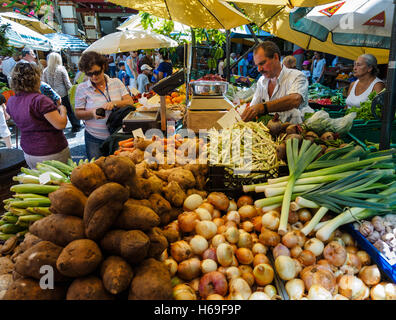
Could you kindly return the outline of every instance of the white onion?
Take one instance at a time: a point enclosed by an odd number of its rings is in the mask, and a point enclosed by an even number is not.
[[[332,294],[327,290],[321,286],[316,284],[312,285],[310,289],[309,288],[308,296],[307,296],[309,300],[332,300]]]
[[[216,250],[217,259],[220,265],[226,267],[231,266],[231,265],[233,262],[234,255],[234,251],[230,244],[225,243],[223,243],[219,245]]]
[[[261,253],[262,254],[266,254],[267,252],[267,247],[260,243],[255,243],[252,248],[252,251],[254,255]]]
[[[221,243],[225,243],[226,241],[225,237],[223,236],[225,235],[220,234],[216,234],[211,240],[211,245],[215,248],[217,248]]]
[[[277,291],[275,287],[272,285],[266,285],[264,288],[264,292],[272,299],[273,297],[277,295]]]
[[[233,244],[238,242],[239,238],[239,232],[237,228],[235,227],[228,227],[224,235],[228,242],[232,243]]]
[[[236,278],[241,277],[241,272],[239,268],[234,266],[230,266],[232,267],[228,267],[226,271],[226,276],[228,280],[230,280]]]
[[[342,239],[345,244],[346,248],[348,246],[355,246],[355,242],[353,238],[350,234],[346,233],[342,233],[341,239]]]
[[[206,221],[204,220],[210,221],[212,220],[212,216],[209,211],[203,208],[198,208],[194,211],[196,212],[198,216],[201,221]]]
[[[305,287],[304,283],[305,282],[300,279],[294,279],[287,281],[287,283],[285,284],[285,288],[287,292],[290,299],[293,300],[300,300],[303,296],[305,291]]]
[[[374,300],[396,300],[396,285],[392,283],[390,283],[382,282],[371,288],[370,293],[371,298]]]
[[[358,278],[352,275],[344,275],[339,279],[338,284],[339,293],[351,300],[362,300],[366,294],[366,286],[361,279]]]
[[[226,216],[226,220],[229,221],[233,221],[237,224],[241,223],[240,222],[240,215],[238,211],[229,211]]]
[[[315,256],[320,256],[322,253],[324,249],[324,245],[323,242],[316,238],[310,238],[304,245],[304,249],[311,251]]]
[[[240,278],[235,278],[230,281],[229,286],[229,291],[231,296],[235,296],[239,295],[243,298],[241,299],[247,300],[250,296],[252,292],[250,287],[246,281],[244,279]]]
[[[204,274],[212,271],[216,271],[217,269],[217,264],[214,260],[210,259],[206,259],[201,262],[201,270]]]
[[[237,205],[235,201],[236,200],[230,200],[229,206],[227,210],[227,212],[232,211],[238,210],[237,209]]]
[[[195,293],[193,289],[189,286],[185,284],[177,284],[173,289],[173,298],[176,300],[197,300],[196,294]]]
[[[336,294],[333,298],[333,300],[350,300],[344,296],[340,294]]]
[[[184,210],[188,211],[186,210],[192,211],[198,208],[203,202],[203,200],[201,196],[197,194],[192,194],[186,198],[183,205]]]
[[[381,275],[377,265],[374,265],[370,266],[366,266],[361,269],[359,273],[359,277],[365,284],[369,286],[373,286],[379,283],[381,279]]]
[[[208,242],[204,237],[199,235],[195,235],[190,241],[190,245],[192,249],[195,254],[200,255],[208,248]]]
[[[261,220],[262,226],[272,231],[274,231],[278,229],[280,220],[279,217],[279,213],[273,210],[271,210],[263,215]]]
[[[253,242],[252,237],[249,233],[245,232],[241,232],[243,233],[240,233],[239,238],[237,244],[238,248],[245,248],[252,249],[253,245]]]
[[[217,225],[211,221],[198,221],[195,227],[196,232],[197,234],[202,236],[206,239],[211,239],[217,232]]]
[[[171,277],[172,277],[177,273],[178,265],[176,261],[172,258],[169,258],[165,260],[164,263],[167,267],[169,271]]]
[[[252,293],[248,299],[249,300],[271,300],[271,299],[266,293],[257,291],[253,293]]]
[[[275,263],[275,267],[277,272],[282,280],[286,280],[285,281],[293,279],[296,275],[296,265],[293,259],[287,256],[280,256],[276,258]]]

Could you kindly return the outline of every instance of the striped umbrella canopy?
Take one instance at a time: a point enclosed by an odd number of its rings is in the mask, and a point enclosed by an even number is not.
[[[71,52],[77,52],[84,51],[89,45],[82,40],[77,37],[68,34],[58,33],[49,33],[44,36],[51,40],[53,44],[53,50],[55,51],[59,51],[63,49],[70,49]]]
[[[44,34],[57,32],[57,30],[33,16],[28,16],[20,13],[14,12],[2,12],[0,15],[8,19],[18,23],[31,29],[41,34]]]
[[[5,36],[8,38],[9,45],[14,47],[21,48],[26,46],[31,48],[34,50],[44,51],[48,51],[52,49],[51,41],[47,38],[40,34],[20,24],[0,16],[0,25],[10,24],[10,28],[6,32]]]

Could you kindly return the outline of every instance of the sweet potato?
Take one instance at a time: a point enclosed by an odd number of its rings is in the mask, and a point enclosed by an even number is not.
[[[51,205],[49,209],[52,213],[59,214],[71,215],[81,217],[83,217],[84,209],[87,199],[87,198],[83,192],[70,183],[62,184],[59,189],[49,194],[49,198],[51,202]]]
[[[136,171],[136,175],[137,177],[148,178],[148,173],[147,175],[148,168],[148,164],[144,161],[135,165]]]
[[[85,238],[83,219],[73,216],[58,214],[52,214],[33,223],[29,228],[29,232],[43,240],[46,240],[55,243],[55,244],[63,247],[72,241]]]
[[[128,190],[119,184],[111,182],[101,186],[89,195],[85,208],[83,222],[84,220],[85,233],[88,238],[94,240],[98,240],[102,238],[106,232],[112,225],[123,208],[123,206],[129,196]]]
[[[132,152],[131,159],[135,164],[141,163],[144,159],[145,155],[144,151],[143,151],[139,149],[136,149]]]
[[[65,296],[65,288],[62,286],[55,286],[54,289],[41,289],[39,281],[31,278],[20,278],[20,279],[13,281],[11,285],[8,289],[3,298],[3,300],[63,300]]]
[[[3,300],[3,298],[8,289],[11,285],[13,281],[13,279],[12,274],[4,274],[0,275],[0,300]]]
[[[129,190],[130,196],[131,198],[140,199],[147,199],[151,193],[151,186],[150,182],[146,179],[137,177],[134,177],[134,178],[126,183],[126,185]]]
[[[105,174],[102,170],[97,164],[93,163],[85,163],[80,165],[73,169],[72,173],[70,178],[73,185],[83,191],[85,195],[89,195],[93,191],[99,187],[107,182]]]
[[[14,264],[10,258],[8,257],[0,257],[0,275],[5,274],[12,272],[14,268]]]
[[[80,277],[85,276],[93,272],[99,265],[103,257],[101,252],[97,244],[93,241],[89,239],[82,239],[73,241],[66,246],[62,251],[59,256],[56,262],[56,266],[60,273],[66,276],[71,277]]]
[[[25,234],[24,239],[19,246],[19,249],[20,247],[23,253],[25,251],[39,242],[43,240],[29,232]]]
[[[195,177],[194,176],[191,171],[180,168],[176,168],[169,174],[168,178],[168,182],[172,182],[173,181],[177,182],[180,186],[181,188],[185,189],[189,189],[194,187],[196,183]]]
[[[150,201],[146,199],[143,199],[139,200],[130,198],[130,199],[127,200],[124,205],[129,204],[139,205],[149,207],[151,210],[152,208]]]
[[[153,193],[155,194],[150,195],[149,199],[151,206],[156,213],[160,216],[170,211],[171,209],[171,204],[164,198],[159,194],[157,193]]]
[[[184,201],[187,197],[185,193],[178,183],[174,181],[171,181],[167,186],[163,188],[163,191],[165,195],[165,198],[172,204],[177,207],[181,207],[183,205]]]
[[[117,218],[113,226],[118,229],[124,229],[126,230],[137,229],[145,231],[145,230],[149,230],[154,227],[159,225],[160,219],[158,215],[151,209],[145,206],[131,204],[127,201],[124,205],[123,210]]]
[[[143,138],[139,137],[138,137],[134,139],[134,146],[142,151],[144,151],[148,146],[154,142],[155,141],[149,140],[147,140]]]
[[[104,286],[110,293],[115,295],[120,293],[126,290],[129,286],[132,280],[133,276],[133,272],[130,266],[125,260],[120,257],[116,256],[110,256],[102,263],[101,270],[101,275]]]
[[[35,245],[30,248],[20,255],[18,257],[16,260],[15,267],[16,272],[26,277],[31,277],[35,279],[40,280],[43,275],[40,271],[40,268],[45,265],[53,267],[54,273],[54,281],[62,281],[66,278],[61,274],[59,272],[56,267],[56,262],[63,248],[54,244],[54,243],[47,241],[40,241]]]
[[[172,287],[170,275],[166,265],[152,258],[149,258],[141,263],[139,267],[136,268],[135,272],[135,276],[132,281],[128,298],[130,300],[168,300],[172,299]]]
[[[170,212],[167,212],[163,214],[160,217],[161,223],[159,224],[163,225],[167,224],[171,222],[171,216]]]
[[[168,243],[167,239],[163,234],[161,229],[156,227],[150,230],[147,234],[150,240],[150,245],[148,253],[148,257],[152,257],[153,258],[158,259],[163,252],[168,246]]]
[[[96,162],[100,167],[104,173],[108,181],[116,182],[122,184],[123,184],[130,179],[135,176],[136,172],[135,165],[133,161],[128,157],[111,155],[100,160]]]
[[[69,287],[67,293],[66,300],[113,300],[115,297],[105,290],[105,288],[101,279],[97,277],[93,276],[88,276],[86,277],[78,278],[73,281]]]
[[[113,255],[118,255],[122,257],[129,263],[133,265],[138,263],[144,259],[147,255],[149,249],[150,243],[150,239],[146,234],[139,230],[132,230],[128,231],[120,230],[113,230],[108,232],[101,241],[101,246],[104,250]]]

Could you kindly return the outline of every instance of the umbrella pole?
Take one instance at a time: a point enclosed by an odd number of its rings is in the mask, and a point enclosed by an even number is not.
[[[230,31],[231,30],[226,30],[226,78],[227,82],[230,82],[230,75],[231,71],[230,64],[230,55],[231,43],[230,36],[231,38]]]
[[[396,0],[393,0],[394,8],[392,28],[390,46],[389,60],[387,74],[387,93],[385,97],[384,112],[382,118],[381,134],[380,145],[380,150],[389,149],[390,145],[392,130],[392,123],[394,119],[396,108],[395,109],[396,101],[396,93],[394,89],[396,85],[396,19]]]
[[[164,133],[166,130],[166,100],[165,96],[160,96],[160,109],[161,125],[161,129]]]

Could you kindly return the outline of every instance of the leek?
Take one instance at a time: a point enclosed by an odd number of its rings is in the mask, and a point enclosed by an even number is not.
[[[301,175],[309,164],[314,160],[321,150],[321,147],[315,144],[311,144],[310,140],[303,140],[300,151],[298,147],[299,141],[296,139],[289,139],[286,143],[286,151],[290,175],[288,181],[284,194],[282,202],[282,207],[279,226],[278,233],[282,235],[286,234],[287,230],[287,226],[290,206],[294,185],[296,181]]]

